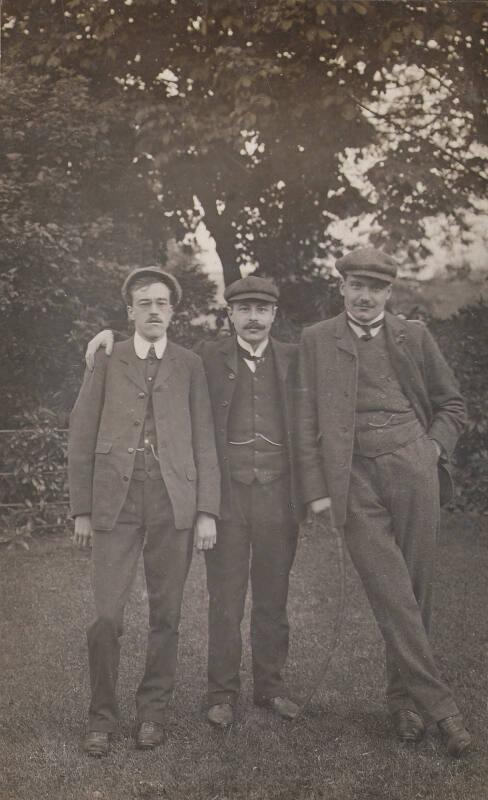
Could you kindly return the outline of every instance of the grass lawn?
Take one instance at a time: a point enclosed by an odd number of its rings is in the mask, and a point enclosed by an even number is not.
[[[133,695],[143,668],[147,613],[143,579],[140,572],[127,613],[120,674],[121,725],[108,759],[88,759],[80,749],[88,697],[88,683],[85,629],[93,614],[87,554],[74,550],[66,539],[37,540],[30,551],[0,551],[0,800],[234,800],[428,800],[488,800],[487,674],[488,520],[447,513],[439,550],[433,643],[442,672],[451,684],[476,741],[475,751],[461,762],[448,759],[434,730],[418,746],[408,749],[393,741],[383,702],[383,645],[352,566],[347,565],[347,605],[343,637],[325,679],[306,714],[295,724],[285,723],[253,705],[246,617],[242,692],[236,724],[225,734],[210,728],[200,712],[206,684],[206,592],[203,558],[195,555],[187,585],[181,630],[178,683],[168,715],[168,742],[161,750],[136,752],[132,741]],[[304,529],[291,581],[289,606],[292,635],[287,677],[295,698],[303,698],[318,675],[331,643],[338,588],[337,558],[333,537]]]

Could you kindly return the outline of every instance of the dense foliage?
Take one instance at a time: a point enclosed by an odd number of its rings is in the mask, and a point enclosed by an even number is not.
[[[98,168],[109,152],[115,157],[120,176],[107,196],[110,214],[126,209],[141,213],[140,230],[159,240],[168,226],[179,240],[200,213],[217,242],[227,282],[239,275],[239,265],[251,260],[283,279],[313,268],[314,258],[342,250],[343,243],[332,223],[370,212],[372,234],[403,246],[406,262],[411,264],[426,251],[423,223],[427,216],[443,210],[465,227],[464,209],[480,214],[477,201],[487,187],[487,116],[484,95],[487,67],[488,8],[484,2],[325,0],[274,0],[262,4],[251,0],[167,0],[127,0],[123,3],[77,0],[5,0],[4,45],[6,65],[23,63],[55,85],[69,76],[87,81],[92,116],[100,127],[96,140],[97,158],[70,157],[73,182],[81,167],[92,164],[92,178],[103,194],[108,174]],[[360,162],[367,148],[371,159],[360,167],[367,180],[361,184],[343,169],[345,161]]]
[[[488,513],[488,305],[481,302],[477,305],[468,307],[462,310],[450,320],[432,322],[430,327],[437,339],[449,363],[453,367],[460,383],[461,390],[467,402],[468,414],[467,426],[456,451],[456,459],[459,469],[458,481],[459,490],[456,502],[459,507]]]
[[[1,3],[0,216],[0,370],[4,379],[0,425],[9,428],[24,415],[49,406],[62,428],[82,375],[82,352],[88,337],[105,324],[125,324],[118,288],[129,267],[162,262],[178,273],[185,287],[185,302],[173,334],[187,345],[202,331],[190,321],[203,319],[214,300],[214,289],[200,270],[191,250],[167,249],[170,239],[195,245],[194,232],[201,219],[214,237],[226,284],[240,275],[243,265],[255,265],[261,273],[275,276],[282,288],[281,336],[293,339],[301,325],[334,313],[338,307],[332,281],[321,269],[348,246],[349,236],[360,236],[394,250],[407,270],[416,270],[431,246],[426,234],[426,219],[443,213],[451,227],[467,238],[482,214],[487,182],[488,124],[484,91],[487,69],[488,6],[482,2],[331,0],[166,0],[91,0],[5,0]],[[477,341],[484,330],[473,325],[467,358],[458,354],[470,317],[451,323],[457,337],[447,348],[462,372],[472,363],[473,374],[464,377],[475,420],[469,446],[483,460],[485,451]],[[464,464],[483,495],[472,454],[465,451]]]

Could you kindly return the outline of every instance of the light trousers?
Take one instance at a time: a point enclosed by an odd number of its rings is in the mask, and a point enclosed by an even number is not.
[[[359,574],[386,645],[387,700],[390,710],[409,709],[421,714],[428,723],[456,714],[458,710],[451,691],[439,674],[428,638],[431,622],[433,577],[440,516],[437,456],[433,442],[425,435],[392,453],[373,458],[353,456],[346,522],[344,530],[346,543],[356,570]]]

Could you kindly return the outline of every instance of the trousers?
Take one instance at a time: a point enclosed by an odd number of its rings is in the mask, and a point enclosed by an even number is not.
[[[345,540],[355,567],[361,579],[386,646],[387,700],[390,711],[409,709],[421,714],[428,723],[459,713],[452,693],[439,674],[428,638],[431,625],[433,580],[436,548],[440,517],[437,455],[433,441],[424,435],[394,452],[374,458],[353,455],[345,528]]]
[[[250,485],[232,481],[232,515],[230,521],[218,523],[217,547],[206,553],[207,580],[209,603],[208,704],[226,703],[235,704],[240,690],[239,674],[242,652],[241,625],[250,575],[252,595],[251,622],[251,639],[254,697],[257,701],[281,695],[285,692],[282,671],[288,654],[289,628],[286,608],[290,573],[296,551],[298,527],[293,517],[290,499],[289,477],[285,475],[270,483],[262,484],[255,481]]]
[[[88,724],[89,730],[113,731],[117,723],[118,715],[116,692],[124,611],[135,577],[139,558],[142,551],[149,606],[149,626],[146,655],[145,671],[136,693],[137,722],[147,721],[163,724],[165,711],[173,688],[177,663],[178,633],[184,585],[192,558],[193,538],[191,530],[176,530],[171,504],[163,479],[132,480],[127,497],[113,531],[94,532],[92,552],[92,579],[96,612],[96,617],[87,633],[91,690]]]

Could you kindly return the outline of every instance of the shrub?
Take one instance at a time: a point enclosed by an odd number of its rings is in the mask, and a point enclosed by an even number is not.
[[[67,438],[66,431],[58,427],[58,418],[52,412],[41,408],[38,412],[26,414],[13,420],[12,432],[2,432],[3,471],[0,477],[0,543],[7,544],[20,543],[25,546],[32,532],[63,528],[67,523],[67,498],[66,452]]]
[[[429,326],[459,380],[461,390],[467,402],[468,420],[466,428],[459,442],[455,457],[459,468],[458,482],[460,490],[457,499],[457,505],[467,510],[475,510],[482,513],[488,513],[488,304],[484,301],[463,309],[450,319],[433,321]]]

